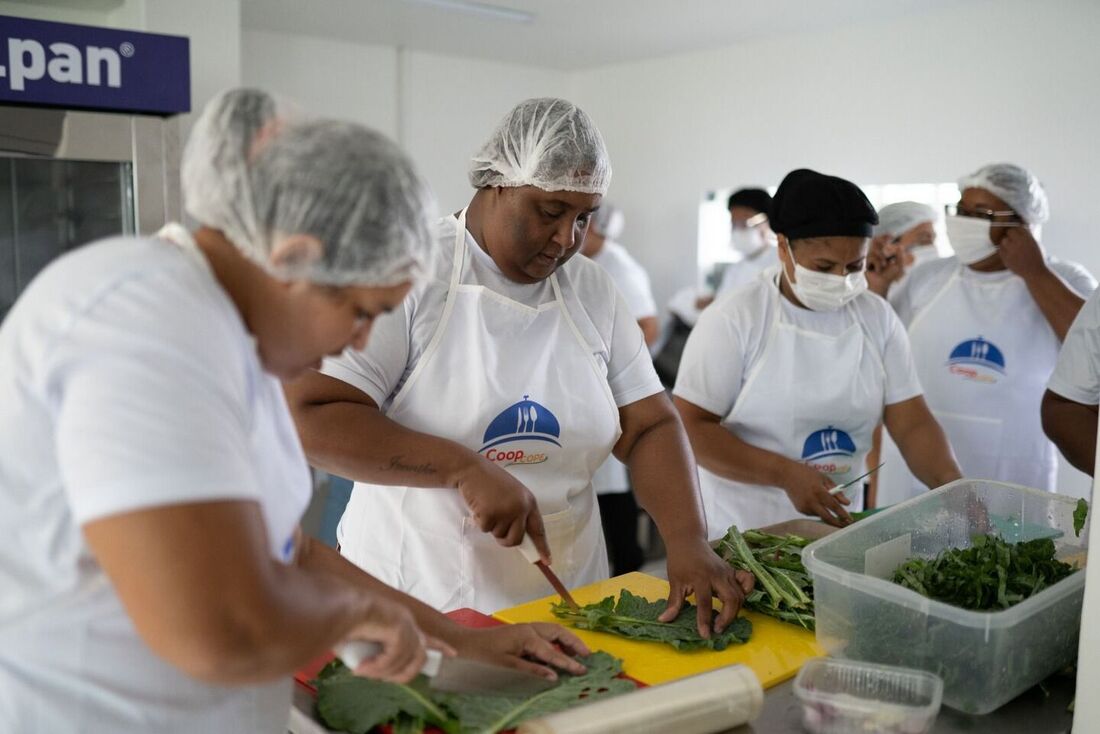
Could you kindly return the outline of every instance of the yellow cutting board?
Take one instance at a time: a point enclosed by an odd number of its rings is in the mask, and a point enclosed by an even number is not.
[[[626,674],[643,683],[655,685],[735,664],[744,664],[753,670],[765,689],[793,677],[806,661],[827,654],[816,644],[814,633],[763,615],[742,612],[754,625],[749,643],[731,646],[720,652],[705,650],[682,652],[664,643],[633,640],[605,633],[572,629],[590,648],[603,650],[623,660]],[[573,597],[581,605],[597,602],[609,596],[618,597],[620,590],[625,589],[650,600],[667,599],[670,590],[668,582],[642,573],[631,573],[571,591]],[[497,612],[492,616],[509,623],[544,622],[560,622],[551,612],[550,605],[559,598],[551,596]]]

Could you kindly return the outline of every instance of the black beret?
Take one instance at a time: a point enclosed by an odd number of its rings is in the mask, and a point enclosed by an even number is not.
[[[753,210],[759,213],[764,213],[770,217],[772,202],[772,197],[768,194],[766,190],[759,188],[743,188],[734,192],[729,196],[727,204],[727,209],[737,206],[742,206]]]
[[[770,226],[774,232],[785,235],[790,240],[834,236],[870,237],[878,218],[876,211],[859,187],[847,180],[808,169],[799,169],[789,173],[782,181],[773,199]]]

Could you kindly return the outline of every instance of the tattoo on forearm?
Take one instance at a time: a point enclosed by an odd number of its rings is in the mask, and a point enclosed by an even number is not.
[[[422,475],[433,475],[437,473],[436,468],[429,462],[418,464],[405,463],[403,455],[399,455],[390,458],[389,464],[386,470],[404,472]]]

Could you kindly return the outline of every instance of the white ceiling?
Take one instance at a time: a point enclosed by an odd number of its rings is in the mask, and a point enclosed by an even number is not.
[[[487,0],[483,3],[460,0],[242,0],[242,24],[245,29],[298,33],[364,43],[372,43],[568,70],[617,63],[734,44],[743,41],[926,13],[971,0],[663,0]],[[531,22],[516,22],[446,7],[452,5],[491,5],[535,14]]]

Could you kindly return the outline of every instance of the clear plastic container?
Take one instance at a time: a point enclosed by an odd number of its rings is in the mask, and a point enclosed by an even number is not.
[[[930,731],[941,706],[943,683],[939,677],[926,672],[891,666],[823,658],[818,658],[808,662],[799,672],[794,685],[795,695],[803,705],[803,726],[813,734],[856,734],[862,732],[881,734],[925,734]]]
[[[1085,573],[1076,573],[1017,605],[1001,611],[975,612],[929,599],[890,581],[894,569],[911,556],[931,558],[946,548],[970,546],[973,534],[994,533],[1013,543],[1045,536],[1054,540],[1058,558],[1083,566],[1087,548],[1087,530],[1075,538],[1072,517],[1076,499],[1005,483],[979,480],[960,480],[872,516],[806,547],[802,558],[814,581],[817,640],[832,656],[925,670],[939,675],[944,681],[943,704],[965,712],[979,714],[993,711],[1075,659],[1080,629]]]

